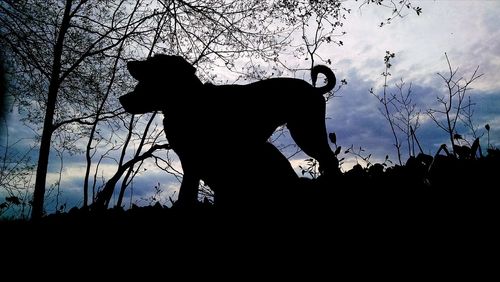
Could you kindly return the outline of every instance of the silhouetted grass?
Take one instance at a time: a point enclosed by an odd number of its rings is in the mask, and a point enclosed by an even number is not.
[[[398,165],[386,168],[380,164],[374,164],[367,168],[357,165],[341,175],[328,179],[320,176],[316,179],[301,178],[295,186],[274,191],[243,191],[246,199],[233,199],[241,202],[241,206],[235,204],[234,209],[221,209],[205,202],[193,209],[169,208],[158,203],[153,206],[136,207],[126,210],[115,208],[99,212],[95,212],[74,208],[67,212],[46,215],[38,224],[49,226],[74,226],[102,228],[155,225],[177,226],[187,222],[195,224],[234,217],[262,220],[281,216],[281,220],[294,220],[301,216],[313,216],[317,218],[374,218],[379,216],[401,220],[423,216],[435,221],[438,217],[474,217],[478,220],[490,218],[498,200],[498,176],[500,165],[500,150],[490,150],[487,156],[478,158],[456,158],[449,156],[438,155],[434,157],[422,154],[411,158],[402,166]],[[0,223],[5,227],[10,227],[35,224],[20,220],[5,220]]]

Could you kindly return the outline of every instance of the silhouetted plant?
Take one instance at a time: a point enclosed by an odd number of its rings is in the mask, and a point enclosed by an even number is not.
[[[474,124],[473,120],[474,112],[474,108],[476,104],[472,102],[472,100],[470,96],[467,97],[468,100],[463,110],[462,115],[459,115],[459,119],[461,120],[463,125],[468,129],[474,139],[479,138],[481,138],[484,133],[480,135],[477,133],[479,127]],[[469,143],[470,146],[470,143],[465,139],[467,138],[463,138],[463,140]]]
[[[142,197],[137,201],[136,201],[135,205],[140,206],[141,206],[140,202],[146,203],[147,206],[153,206],[156,204],[164,205],[160,202],[162,202],[164,197],[162,197],[162,193],[165,191],[161,188],[161,183],[157,183],[154,187],[153,191],[154,191],[152,195],[146,197]],[[122,207],[119,205],[117,205],[117,207]]]
[[[207,204],[214,204],[214,199],[215,195],[213,190],[212,190],[202,181],[201,180],[199,192],[199,196],[198,198],[200,202]]]
[[[485,128],[487,132],[487,147],[489,150],[490,146],[490,126],[491,125],[487,124],[486,123]]]
[[[13,217],[24,218],[28,217],[27,208],[31,206],[30,202],[31,198],[33,184],[32,179],[36,165],[32,160],[30,156],[35,146],[31,142],[27,144],[27,140],[19,139],[14,142],[10,142],[9,128],[6,127],[5,130],[1,130],[3,134],[1,139],[0,150],[0,196],[6,197],[6,201],[3,210],[11,209],[10,213]],[[26,144],[21,146],[22,151],[15,147],[20,144]],[[5,121],[2,117],[0,120]]]
[[[366,155],[365,150],[361,147],[354,149],[354,145],[351,145],[351,146],[343,152],[346,154],[350,154],[354,156],[357,163],[359,164],[358,159],[360,159],[364,162],[366,167],[368,167],[372,165],[370,159],[372,155],[370,154]]]
[[[9,209],[10,208],[14,206],[19,206],[23,204],[23,201],[19,198],[15,196],[8,196],[10,197],[5,197],[5,201],[4,202],[0,204],[0,217],[1,219],[2,215],[6,213]]]
[[[476,79],[480,78],[483,74],[478,74],[479,65],[477,66],[471,76],[467,79],[457,74],[459,68],[453,69],[447,54],[445,53],[449,73],[445,77],[442,73],[438,73],[445,83],[446,89],[446,94],[436,97],[437,101],[441,108],[437,109],[430,108],[427,112],[428,116],[434,121],[436,125],[448,134],[450,143],[454,149],[456,145],[455,137],[457,133],[456,129],[458,120],[466,120],[470,121],[472,114],[470,110],[473,105],[470,99],[467,95],[471,85]],[[457,153],[453,149],[453,153],[457,157]]]
[[[389,91],[388,78],[392,74],[388,71],[392,67],[391,60],[396,54],[386,50],[386,55],[384,56],[385,70],[382,74],[384,78],[384,82],[382,94],[375,94],[373,87],[369,92],[376,97],[379,102],[382,106],[380,112],[388,122],[394,139],[394,145],[397,151],[398,161],[402,166],[402,149],[403,143],[402,138],[406,143],[408,157],[415,155],[415,144],[416,142],[422,154],[422,149],[416,135],[416,132],[420,126],[420,111],[417,106],[413,101],[412,93],[412,83],[405,89],[406,84],[403,79],[395,83],[396,92],[394,93]],[[400,137],[398,132],[402,133],[404,137]]]
[[[301,172],[302,176],[306,175],[306,174],[310,176],[312,179],[316,179],[320,174],[319,170],[319,166],[318,162],[315,159],[309,158],[303,161],[305,161],[305,166],[301,166],[299,165],[300,170],[301,168]]]
[[[412,86],[411,82],[406,90],[404,90],[405,82],[401,79],[400,83],[396,83],[397,92],[392,95],[393,98],[391,103],[395,111],[395,126],[404,134],[406,143],[408,150],[408,157],[415,156],[415,142],[419,147],[421,153],[423,153],[417,138],[416,132],[420,126],[420,115],[421,113],[412,99]]]
[[[388,121],[394,140],[394,146],[396,147],[398,159],[400,165],[402,164],[401,157],[401,143],[396,132],[396,128],[394,118],[391,111],[391,107],[393,103],[394,98],[388,93],[388,83],[387,85],[388,78],[391,74],[389,71],[392,65],[390,59],[395,57],[395,53],[391,53],[390,51],[386,51],[386,55],[384,56],[385,70],[382,74],[384,81],[382,95],[375,94],[373,89],[370,89],[370,93],[376,97],[382,105],[384,107],[380,111],[384,117]]]

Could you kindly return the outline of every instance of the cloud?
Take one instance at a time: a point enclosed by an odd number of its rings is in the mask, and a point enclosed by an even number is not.
[[[381,28],[377,24],[384,19],[383,14],[373,6],[366,6],[360,11],[356,7],[357,3],[353,3],[353,11],[349,17],[344,28],[347,33],[343,47],[333,48],[322,50],[335,60],[335,67],[341,70],[347,67],[356,69],[362,76],[374,79],[383,71],[383,57],[388,49],[396,54],[393,72],[403,74],[409,81],[424,80],[433,74],[447,70],[444,52],[448,53],[454,65],[472,69],[479,65],[484,72],[490,74],[487,79],[481,81],[481,87],[499,88],[500,80],[497,73],[500,66],[500,43],[497,39],[500,32],[497,27],[500,20],[500,15],[497,11],[500,7],[499,1],[462,1],[458,2],[440,1],[423,1],[418,4],[425,10],[419,17],[411,13],[407,16]],[[348,65],[342,64],[349,61]]]
[[[372,154],[372,161],[383,161],[388,154],[392,162],[397,161],[397,157],[394,138],[388,122],[381,113],[382,106],[369,91],[377,82],[361,76],[359,72],[351,69],[346,73],[339,72],[343,78],[347,78],[348,84],[340,92],[341,96],[330,100],[327,113],[331,119],[327,120],[328,130],[337,134],[337,142],[345,149],[352,145],[355,148],[363,148],[365,156]],[[436,76],[432,81],[412,83],[412,100],[421,111],[420,122],[421,126],[416,133],[419,141],[425,153],[433,155],[442,143],[449,143],[449,136],[432,121],[426,113],[428,109],[442,107],[437,102],[436,97],[446,95],[442,79]],[[490,123],[491,128],[490,137],[495,136],[489,141],[494,144],[498,144],[499,137],[496,125],[500,111],[500,101],[498,92],[494,93],[474,90],[469,92],[472,101],[475,105],[475,112],[472,121],[477,125],[478,135],[485,134],[484,124]],[[468,129],[459,124],[456,131],[467,137],[472,143],[472,137]],[[397,89],[393,85],[399,80],[394,78],[389,81],[388,93],[396,93]],[[352,153],[345,156],[349,164],[354,164]],[[402,161],[405,162],[408,156],[406,147],[403,149],[404,155]],[[482,135],[481,144],[486,145],[486,135]],[[375,88],[375,93],[382,93],[382,89]],[[401,141],[405,141],[404,137],[398,132]],[[406,87],[411,83],[407,81]]]
[[[393,84],[403,78],[407,84],[412,83],[413,98],[422,110],[421,126],[416,133],[425,153],[434,154],[440,145],[449,142],[446,133],[435,125],[425,114],[426,109],[436,106],[436,97],[446,94],[442,79],[436,73],[448,73],[448,68],[444,54],[448,54],[452,65],[459,68],[460,73],[467,76],[479,65],[479,72],[485,75],[472,85],[470,95],[476,105],[474,119],[483,149],[488,142],[484,125],[488,123],[492,129],[489,133],[491,145],[500,147],[500,45],[498,24],[500,20],[500,1],[419,1],[418,5],[424,9],[420,17],[411,13],[407,16],[381,28],[377,25],[387,17],[386,10],[378,10],[375,5],[366,6],[359,12],[359,2],[344,2],[354,8],[343,29],[348,33],[343,39],[344,47],[325,45],[321,51],[322,57],[332,59],[332,66],[338,79],[347,79],[348,85],[339,93],[342,97],[332,98],[327,107],[327,131],[337,133],[337,143],[345,150],[351,146],[356,149],[364,148],[364,156],[371,154],[371,162],[382,162],[387,154],[394,163],[397,159],[391,129],[379,110],[381,106],[369,92],[372,87],[376,93],[381,93],[383,82],[381,74],[385,69],[383,58],[387,49],[397,54],[392,63],[389,91],[395,91]],[[178,191],[179,183],[173,176],[156,168],[150,160],[143,166],[148,170],[139,172],[133,183],[133,202],[154,197],[159,182],[163,201]],[[61,201],[74,204],[81,204],[85,160],[83,154],[65,155],[61,186],[62,190]],[[13,112],[8,124],[11,140],[30,137],[17,145],[16,150],[23,151],[31,145],[34,132],[21,124],[19,113]],[[116,172],[116,162],[106,159],[101,165],[98,177],[107,180]],[[59,179],[59,159],[52,153],[48,177],[48,186]],[[284,135],[278,141],[278,145],[291,145],[284,151],[287,157],[297,152],[289,135]],[[352,154],[341,153],[341,157],[345,157],[345,170],[353,166],[359,158]],[[292,165],[297,170],[307,156],[299,154],[291,158]],[[308,63],[289,57],[290,67],[306,67]],[[220,73],[217,79],[231,83],[235,73]],[[309,79],[309,73],[301,72],[296,77]],[[38,156],[38,150],[32,150],[31,155],[35,161]],[[131,190],[127,191],[125,201],[129,203]],[[102,136],[110,136],[104,127],[101,132]],[[114,136],[120,142],[124,141],[124,136]],[[174,164],[180,171],[180,166],[177,160]],[[161,121],[156,123],[161,129]],[[465,132],[460,126],[460,133]],[[132,147],[128,156],[132,155]]]
[[[341,91],[341,97],[331,99],[327,108],[327,115],[332,119],[327,121],[328,132],[335,132],[337,136],[337,144],[342,146],[345,150],[351,146],[357,150],[361,147],[366,152],[366,156],[373,153],[375,161],[382,161],[389,152],[394,151],[391,147],[393,142],[390,136],[390,129],[385,119],[379,111],[380,106],[376,98],[369,91],[376,81],[368,80],[360,76],[354,71],[352,71],[345,76],[348,82],[347,86]],[[354,159],[355,155],[345,155],[346,159]],[[356,163],[352,160],[350,160],[351,165]]]

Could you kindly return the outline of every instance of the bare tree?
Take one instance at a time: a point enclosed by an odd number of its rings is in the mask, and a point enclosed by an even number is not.
[[[416,136],[416,132],[420,126],[420,118],[421,112],[417,105],[413,100],[412,83],[410,83],[406,88],[406,83],[402,78],[400,81],[395,83],[396,92],[390,94],[390,105],[392,114],[394,124],[403,136],[400,145],[404,142],[406,143],[408,157],[415,155],[415,143],[417,143],[420,152],[423,153],[423,151]]]
[[[89,179],[92,161],[92,152],[93,148],[92,145],[94,141],[94,137],[96,133],[99,121],[101,121],[101,116],[104,110],[109,97],[112,92],[112,90],[115,86],[115,80],[117,77],[117,73],[120,61],[122,60],[122,55],[125,44],[123,39],[118,46],[113,63],[111,70],[111,77],[110,77],[102,100],[96,111],[94,120],[93,120],[91,129],[90,131],[85,153],[86,161],[86,168],[84,180],[83,185],[83,206],[85,209],[88,205],[88,201]],[[124,34],[128,34],[128,29],[133,27],[131,26],[134,16],[140,6],[141,2],[137,1],[134,6],[132,10],[128,16],[127,23],[125,26]]]
[[[397,151],[399,165],[402,165],[402,152],[404,148],[403,143],[406,142],[408,157],[415,155],[415,142],[422,153],[422,149],[416,136],[416,132],[420,126],[420,116],[421,112],[413,100],[412,93],[412,84],[405,88],[406,84],[403,79],[395,83],[396,92],[391,92],[388,83],[388,79],[392,74],[388,71],[392,66],[391,59],[395,58],[395,53],[386,50],[386,55],[384,56],[385,70],[382,74],[384,81],[383,90],[381,94],[376,94],[373,88],[370,92],[379,102],[382,106],[379,110],[389,124],[394,140],[394,145]]]
[[[14,213],[16,217],[23,218],[27,218],[26,209],[31,199],[32,188],[30,189],[35,166],[30,156],[35,146],[30,140],[21,139],[11,142],[9,138],[9,127],[1,130],[3,134],[0,139],[0,196],[4,197],[6,201],[0,204],[0,216],[7,208],[18,209]],[[22,150],[15,148],[22,143]],[[1,117],[1,121],[6,122]]]
[[[473,105],[468,95],[468,91],[471,89],[470,85],[484,74],[478,74],[479,67],[478,65],[469,78],[464,78],[463,76],[457,75],[459,68],[453,69],[447,54],[445,54],[449,72],[446,76],[438,72],[438,76],[442,78],[445,84],[446,90],[446,94],[436,98],[440,108],[436,109],[431,108],[427,112],[428,116],[435,122],[438,127],[445,131],[448,135],[450,143],[453,149],[453,153],[456,158],[457,157],[455,140],[460,139],[461,135],[456,130],[457,122],[461,120],[470,120],[472,113],[470,110]]]
[[[74,125],[92,125],[92,120],[107,115],[105,110],[96,115],[94,106],[104,99],[99,77],[107,73],[102,71],[109,61],[108,53],[122,44],[124,40],[131,38],[144,30],[139,31],[143,24],[154,15],[143,15],[135,22],[129,22],[126,12],[130,1],[92,3],[87,1],[68,0],[63,2],[59,1],[3,1],[0,7],[3,28],[1,38],[4,45],[8,47],[11,62],[18,72],[31,75],[16,75],[18,89],[16,98],[20,109],[35,102],[39,105],[25,115],[25,120],[32,124],[43,124],[41,128],[39,154],[33,202],[33,220],[42,216],[47,172],[52,136],[63,128],[66,130]],[[28,92],[20,88],[35,90]],[[149,3],[137,0],[144,5]]]
[[[385,70],[382,74],[384,81],[382,95],[375,94],[373,89],[370,90],[370,93],[375,96],[382,105],[382,109],[379,109],[381,113],[388,122],[394,139],[394,145],[396,149],[398,157],[399,164],[402,165],[401,154],[401,142],[396,130],[395,119],[392,113],[392,107],[394,98],[390,94],[388,90],[388,79],[391,74],[389,71],[392,65],[390,60],[395,57],[395,53],[389,52],[391,51],[386,51],[386,55],[384,56]]]

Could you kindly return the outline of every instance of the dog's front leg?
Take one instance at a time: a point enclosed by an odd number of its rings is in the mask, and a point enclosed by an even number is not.
[[[193,173],[188,172],[184,172],[183,178],[179,192],[178,200],[175,204],[175,206],[180,207],[194,207],[198,202],[198,193],[199,183],[200,179],[198,175]]]

